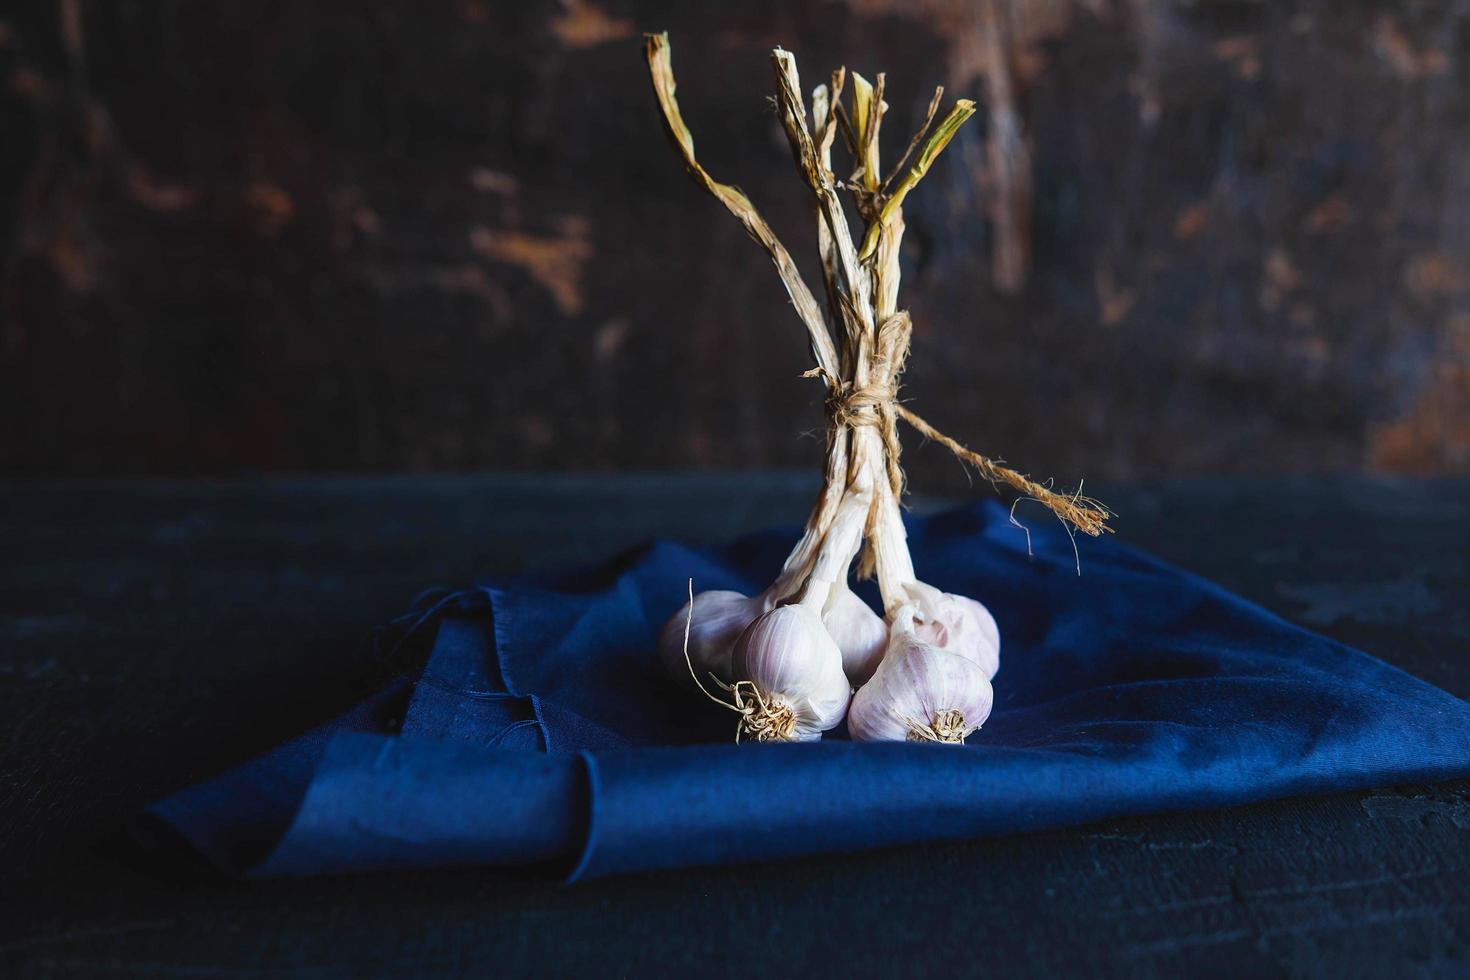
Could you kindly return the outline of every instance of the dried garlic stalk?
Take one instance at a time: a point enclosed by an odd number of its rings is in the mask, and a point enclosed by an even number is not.
[[[1108,509],[1081,494],[1060,494],[958,443],[896,401],[912,335],[911,317],[897,307],[904,202],[976,107],[962,98],[934,125],[944,89],[937,88],[922,126],[886,179],[881,173],[879,136],[886,107],[882,72],[872,82],[841,67],[811,93],[811,126],[794,56],[778,47],[772,54],[778,112],[799,172],[814,195],[818,245],[831,324],[783,246],[744,193],[712,178],[696,159],[693,138],[678,109],[667,34],[645,36],[647,62],[665,125],[690,174],[733,213],[770,256],[808,333],[815,366],[808,374],[826,383],[828,426],[823,485],[802,535],[772,586],[754,598],[730,592],[701,592],[671,619],[659,640],[667,666],[739,714],[736,737],[763,741],[817,739],[847,715],[850,734],[857,739],[961,742],[988,716],[999,657],[999,633],[987,609],[973,599],[943,593],[915,578],[898,506],[905,488],[896,423],[901,419],[976,468],[987,479],[1043,503],[1071,528],[1093,536],[1107,531]],[[881,620],[847,588],[848,568],[856,558],[859,576],[877,575],[886,613]],[[839,132],[854,162],[850,177],[838,178],[832,168],[832,148]],[[839,193],[849,191],[866,228],[856,246]],[[731,696],[729,702],[712,694],[701,678],[708,677]],[[851,108],[841,101],[851,77]]]

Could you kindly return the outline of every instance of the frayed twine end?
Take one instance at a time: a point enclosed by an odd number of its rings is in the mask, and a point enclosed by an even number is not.
[[[1046,506],[1063,522],[1076,531],[1095,537],[1113,530],[1107,522],[1115,515],[1101,502],[1077,492],[1070,494],[1058,493],[1018,472],[967,448],[956,440],[944,434],[901,404],[895,404],[898,415],[923,436],[942,445],[963,461],[972,465],[981,475],[994,484],[1005,484],[1021,494]]]

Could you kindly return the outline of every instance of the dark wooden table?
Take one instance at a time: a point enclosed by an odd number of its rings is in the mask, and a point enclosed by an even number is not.
[[[949,976],[973,974],[1453,976],[1470,974],[1470,781],[1295,800],[1207,813],[1156,816],[1011,838],[738,868],[653,875],[566,888],[533,876],[488,870],[245,883],[149,864],[118,837],[124,818],[161,794],[248,757],[343,707],[382,675],[367,643],[368,627],[398,613],[421,586],[465,581],[478,573],[587,562],[659,534],[712,542],[764,524],[799,521],[814,487],[808,479],[778,475],[512,477],[0,484],[0,976],[304,976],[769,974]],[[1323,477],[1289,482],[1184,482],[1108,489],[1122,536],[1305,624],[1377,655],[1465,698],[1470,687],[1470,482],[1400,482]]]

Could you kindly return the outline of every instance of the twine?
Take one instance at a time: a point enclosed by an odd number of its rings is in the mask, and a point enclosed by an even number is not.
[[[1002,483],[1049,508],[1058,518],[1076,530],[1094,537],[1113,530],[1106,522],[1114,514],[1101,502],[1077,492],[1069,494],[1058,493],[1020,473],[969,449],[951,437],[944,434],[906,407],[895,404],[895,410],[899,416],[922,435],[942,445],[963,461],[969,463],[985,478],[993,484]]]
[[[803,376],[823,378],[829,390],[824,409],[836,432],[867,426],[878,427],[884,447],[886,473],[894,495],[902,499],[905,480],[900,461],[902,447],[896,427],[900,418],[926,438],[940,444],[994,485],[1004,485],[1044,505],[1071,528],[1093,537],[1113,530],[1106,524],[1113,515],[1102,503],[1079,492],[1061,494],[1023,474],[973,450],[939,430],[898,401],[899,377],[905,366],[912,334],[912,321],[907,311],[899,311],[880,325],[870,362],[870,379],[863,385],[837,378],[821,368],[812,369]]]
[[[897,430],[898,377],[906,361],[912,330],[911,318],[906,311],[899,311],[879,326],[875,348],[868,359],[869,380],[864,384],[837,378],[820,368],[809,370],[803,377],[822,377],[829,391],[824,407],[829,420],[837,431],[869,426],[878,428],[885,452],[886,472],[894,494],[902,496],[904,477],[900,462],[901,446]]]

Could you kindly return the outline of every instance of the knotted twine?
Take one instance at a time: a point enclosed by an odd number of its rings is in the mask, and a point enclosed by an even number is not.
[[[880,324],[871,352],[859,349],[856,356],[867,359],[869,377],[863,385],[849,379],[835,378],[819,367],[807,372],[804,376],[822,378],[829,388],[824,410],[836,434],[866,426],[877,427],[884,449],[885,469],[890,488],[896,499],[903,498],[905,479],[900,460],[902,448],[896,425],[900,418],[926,438],[939,443],[994,485],[1003,484],[1047,507],[1070,528],[1093,537],[1112,530],[1106,522],[1113,515],[1103,504],[1078,492],[1066,494],[1056,492],[1021,473],[975,451],[943,433],[898,401],[899,378],[906,364],[912,333],[912,322],[908,311],[898,311]],[[865,578],[872,573],[871,547],[865,547],[858,572]]]

